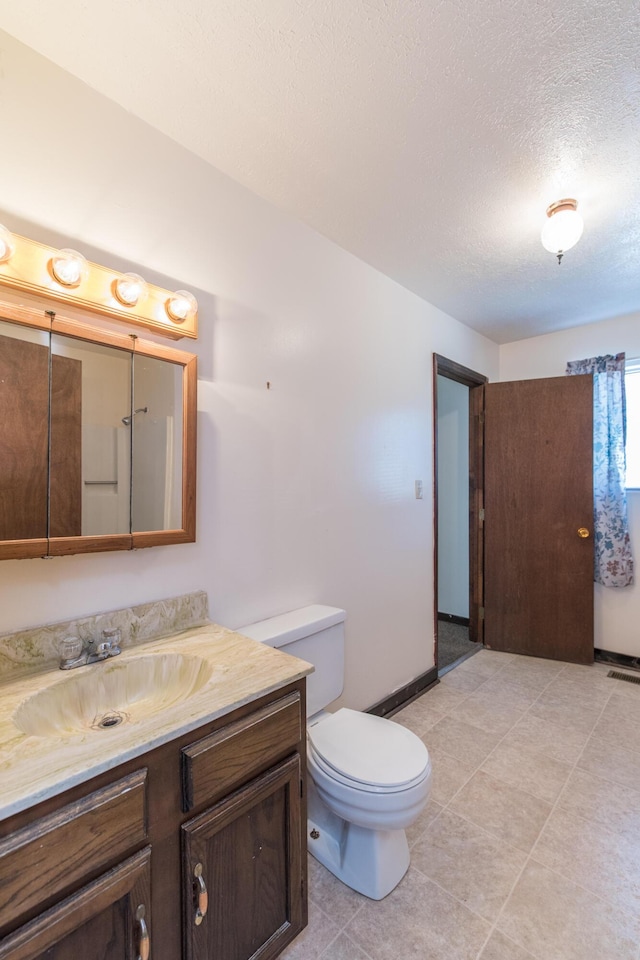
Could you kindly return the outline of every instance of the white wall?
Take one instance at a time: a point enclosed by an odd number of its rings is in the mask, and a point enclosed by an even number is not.
[[[295,222],[25,47],[0,33],[1,222],[35,239],[78,247],[90,258],[118,269],[133,269],[165,287],[192,289],[200,301],[197,543],[128,553],[3,562],[0,566],[0,632],[201,589],[208,591],[213,618],[231,627],[315,601],[339,605],[348,610],[346,704],[366,707],[433,665],[432,356],[433,350],[496,379],[498,348],[301,224]],[[424,500],[414,499],[414,480],[424,481]]]
[[[437,376],[438,448],[438,612],[469,618],[469,387],[442,376]]]
[[[500,348],[500,380],[509,380],[563,376],[567,360],[575,360],[608,353],[626,352],[627,358],[640,357],[640,314],[624,316],[505,345]],[[595,583],[595,644],[597,648],[640,657],[640,491],[629,491],[628,500],[630,533],[636,566],[636,583],[629,587],[619,589],[607,588]]]

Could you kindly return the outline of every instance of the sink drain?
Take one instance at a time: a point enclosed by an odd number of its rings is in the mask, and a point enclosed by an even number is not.
[[[94,728],[107,729],[120,725],[124,721],[125,717],[122,713],[110,713],[96,719],[92,725]]]

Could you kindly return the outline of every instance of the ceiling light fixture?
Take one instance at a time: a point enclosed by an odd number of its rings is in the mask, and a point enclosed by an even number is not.
[[[544,248],[556,255],[560,264],[564,253],[575,245],[581,237],[584,225],[582,218],[577,212],[577,203],[575,199],[568,198],[557,201],[549,205],[546,211],[547,219],[543,226],[541,234],[541,241]]]

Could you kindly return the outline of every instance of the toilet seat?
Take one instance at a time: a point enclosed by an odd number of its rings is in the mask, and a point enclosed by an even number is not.
[[[423,781],[430,771],[430,760],[426,746],[414,733],[383,718],[346,708],[342,708],[308,727],[309,754],[316,766],[332,779],[356,790],[375,793],[395,793],[409,790]]]

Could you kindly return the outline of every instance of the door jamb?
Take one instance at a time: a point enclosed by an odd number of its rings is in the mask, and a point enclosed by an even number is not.
[[[438,432],[437,377],[442,376],[469,387],[469,619],[469,639],[482,644],[484,636],[483,604],[484,526],[482,514],[484,503],[484,385],[489,378],[434,352],[433,357],[433,476],[434,506],[434,647],[436,668],[438,660],[438,463]]]

